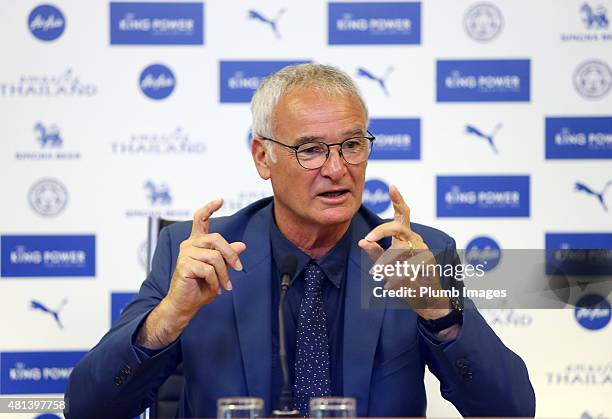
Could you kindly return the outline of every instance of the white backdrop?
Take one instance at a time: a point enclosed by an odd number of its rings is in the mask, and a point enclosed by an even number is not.
[[[270,192],[270,186],[256,175],[248,147],[249,104],[221,102],[221,96],[237,83],[253,83],[249,72],[258,73],[248,64],[229,81],[222,78],[220,61],[315,61],[338,66],[354,76],[367,101],[372,118],[420,119],[420,133],[410,133],[421,149],[409,159],[371,160],[366,178],[397,184],[411,207],[413,220],[447,231],[462,249],[475,237],[491,236],[502,249],[544,249],[546,233],[603,233],[612,249],[612,222],[604,186],[612,177],[612,97],[610,93],[612,56],[612,1],[497,0],[493,3],[432,0],[411,3],[407,10],[372,2],[367,23],[378,16],[398,25],[395,30],[364,31],[351,45],[335,45],[336,33],[328,31],[328,19],[336,28],[327,1],[206,1],[199,16],[203,23],[203,43],[197,39],[198,31],[142,31],[149,44],[121,45],[111,41],[111,5],[106,1],[57,0],[52,4],[63,16],[41,9],[42,28],[30,15],[40,3],[28,0],[0,1],[0,116],[2,135],[0,158],[2,199],[0,229],[3,240],[28,235],[95,235],[95,252],[88,252],[85,273],[65,277],[43,264],[39,273],[28,272],[35,262],[10,260],[20,243],[3,241],[0,287],[0,370],[0,394],[56,394],[65,379],[32,376],[32,370],[46,366],[69,372],[69,364],[49,360],[49,352],[87,351],[111,325],[111,293],[136,291],[145,276],[142,252],[148,213],[186,219],[206,201],[221,196],[227,201],[221,212],[227,214]],[[541,417],[612,417],[612,372],[610,310],[597,312],[603,325],[577,320],[575,310],[512,310],[485,313],[504,342],[526,361],[537,396],[537,414]],[[487,91],[477,101],[437,102],[437,60],[528,60],[529,74],[520,81],[528,96],[519,101],[484,101]],[[438,217],[441,204],[436,198],[436,176],[529,176],[530,191],[521,200],[530,199],[528,216],[495,216],[496,209],[483,209],[479,216]],[[603,121],[604,145],[586,151],[592,158],[546,159],[545,117],[607,117]],[[172,70],[173,93],[160,101],[143,95],[139,81],[144,68],[159,63]],[[428,417],[456,417],[457,411],[439,395],[437,380],[428,374]],[[500,124],[493,139],[498,153],[484,139],[465,133],[468,125],[488,135]],[[355,4],[346,2],[343,17],[361,24]],[[579,181],[602,193],[601,200],[574,189]],[[358,74],[361,67],[377,77],[386,73],[384,92],[380,83]],[[248,15],[251,10],[266,18],[276,17],[276,35],[271,24]],[[150,181],[161,198],[153,201],[144,184]],[[58,320],[33,303],[37,302],[52,311],[59,307]],[[194,41],[192,45],[163,45],[175,39]],[[581,63],[598,61],[587,71],[579,71]],[[42,146],[39,123],[43,125],[48,143]],[[31,351],[41,364],[23,357]],[[487,76],[481,61],[473,67]],[[34,187],[41,178],[53,181]],[[139,31],[123,31],[127,39]]]

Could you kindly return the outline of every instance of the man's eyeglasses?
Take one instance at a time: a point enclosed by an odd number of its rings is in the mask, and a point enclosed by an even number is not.
[[[260,137],[263,139],[280,145],[293,150],[300,165],[304,168],[310,170],[317,169],[323,166],[329,157],[331,146],[340,146],[339,153],[346,162],[353,165],[359,164],[367,160],[371,152],[373,143],[376,138],[367,130],[368,136],[362,136],[350,138],[338,143],[328,144],[323,142],[313,141],[294,146],[288,145],[267,137]]]

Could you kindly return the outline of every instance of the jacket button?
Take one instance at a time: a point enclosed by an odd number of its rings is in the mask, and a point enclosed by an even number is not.
[[[128,365],[127,365],[122,368],[121,373],[124,375],[129,375],[131,372],[131,367]]]
[[[121,377],[117,376],[118,377],[115,377],[114,381],[116,385],[116,386],[120,386],[123,382],[123,379]]]
[[[456,360],[455,365],[459,368],[461,368],[465,366],[466,364],[466,360],[464,358],[460,358]]]
[[[463,375],[463,379],[466,381],[471,381],[473,378],[473,373],[471,372],[465,372]]]

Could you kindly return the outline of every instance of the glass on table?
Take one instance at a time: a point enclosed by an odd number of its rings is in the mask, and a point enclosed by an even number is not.
[[[217,401],[217,417],[220,419],[249,418],[260,418],[264,416],[264,402],[261,398],[249,397],[233,397],[231,398],[222,398]]]
[[[310,401],[309,410],[311,418],[356,418],[356,401],[354,398],[340,397],[321,397],[319,398],[312,398]]]

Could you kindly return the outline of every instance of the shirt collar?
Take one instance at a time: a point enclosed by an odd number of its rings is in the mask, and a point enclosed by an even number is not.
[[[321,258],[316,261],[318,265],[335,287],[339,288],[343,280],[350,248],[350,243],[352,227],[352,222],[347,231],[340,240],[336,243],[332,249]],[[273,257],[278,268],[285,255],[294,254],[297,259],[297,267],[296,272],[291,279],[291,284],[296,279],[306,266],[312,259],[284,236],[274,220],[271,227],[270,236]]]

